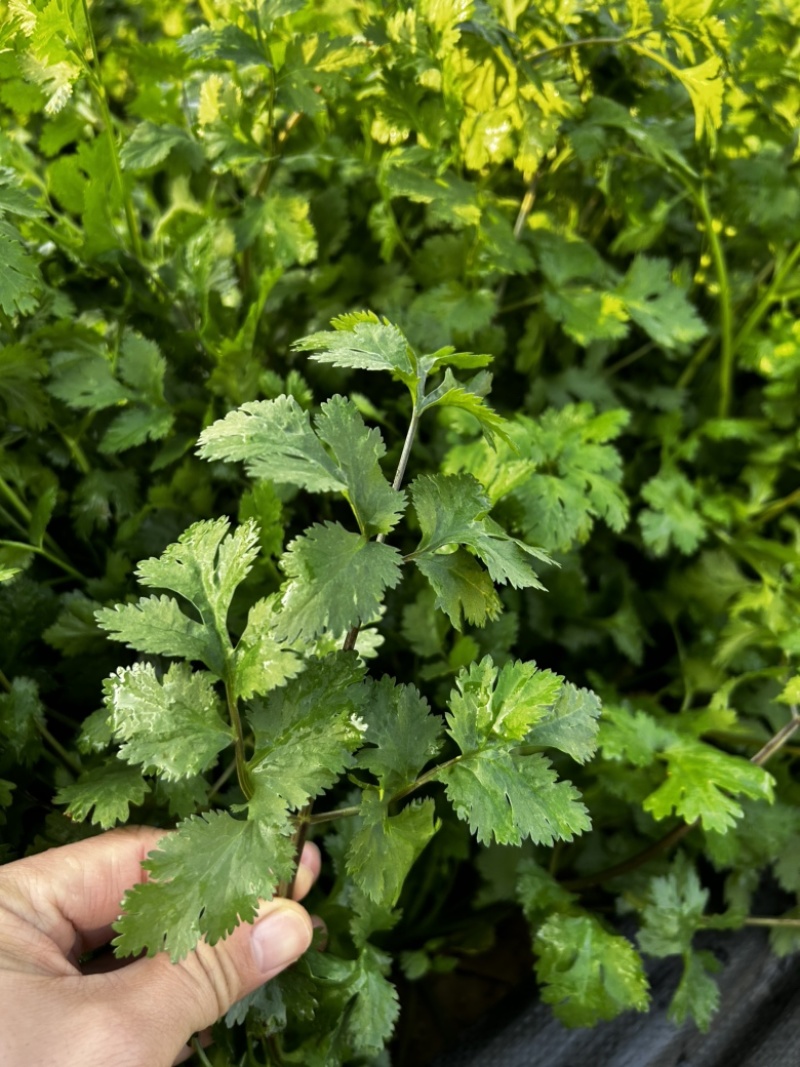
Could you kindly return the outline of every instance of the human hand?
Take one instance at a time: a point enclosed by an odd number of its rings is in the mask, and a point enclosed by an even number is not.
[[[0,1063],[5,1067],[170,1067],[192,1055],[187,1045],[191,1035],[210,1026],[236,1002],[290,965],[308,948],[312,937],[311,919],[299,904],[281,898],[262,905],[254,925],[242,925],[213,948],[204,943],[177,965],[164,954],[139,959],[99,974],[96,966],[79,967],[80,956],[109,942],[113,934],[110,924],[118,917],[124,891],[143,878],[141,863],[165,833],[162,829],[122,828],[0,867]],[[320,859],[316,846],[306,844],[296,878],[295,897],[302,900],[319,873]]]

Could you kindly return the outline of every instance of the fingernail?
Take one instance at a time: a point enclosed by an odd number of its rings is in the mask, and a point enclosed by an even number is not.
[[[271,913],[255,925],[251,937],[251,949],[257,968],[263,973],[279,970],[294,961],[305,952],[310,940],[308,926],[303,917],[292,909],[284,907]]]

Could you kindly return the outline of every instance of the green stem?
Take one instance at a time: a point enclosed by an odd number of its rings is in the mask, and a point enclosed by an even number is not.
[[[0,475],[0,491],[17,510],[28,524],[32,518],[32,513],[13,489]]]
[[[243,794],[248,802],[252,797],[254,792],[245,754],[245,743],[243,727],[238,707],[238,700],[230,684],[226,681],[225,685],[227,706],[230,719],[236,733],[235,748],[235,764],[238,781]]]
[[[775,274],[772,281],[764,294],[748,315],[734,339],[734,350],[738,351],[740,347],[749,337],[761,322],[772,304],[776,299],[780,299],[780,290],[784,282],[793,271],[800,261],[800,242],[797,243],[784,261],[780,268]]]
[[[81,0],[92,53],[92,62],[94,69],[94,74],[89,80],[95,96],[109,144],[113,174],[123,205],[133,253],[139,261],[143,261],[143,249],[137,226],[132,199],[125,186],[114,133],[113,121],[109,110],[106,91],[102,81],[102,77],[97,46],[87,0]]]
[[[36,727],[44,741],[49,745],[62,761],[66,767],[78,777],[82,772],[82,767],[79,761],[69,753],[51,733],[45,725],[37,722]]]
[[[762,917],[749,917],[744,920],[744,925],[749,926],[774,927],[779,927],[800,928],[800,918]]]
[[[720,384],[718,410],[718,416],[723,419],[729,415],[731,403],[734,362],[733,323],[731,292],[726,262],[722,245],[715,227],[708,200],[706,187],[702,184],[699,194],[694,192],[694,198],[703,218],[709,242],[711,257],[714,264],[719,290],[720,328]]]
[[[0,541],[0,547],[6,547],[28,552],[39,555],[46,559],[54,565],[58,567],[71,577],[84,583],[88,582],[88,578],[66,561],[61,559],[45,548],[36,546],[23,542],[18,542],[4,539]]]
[[[198,1057],[202,1066],[203,1067],[214,1067],[206,1055],[204,1050],[197,1036],[193,1036],[190,1041],[190,1044],[194,1052]]]
[[[616,37],[603,37],[581,38],[574,41],[564,42],[544,49],[525,57],[527,62],[535,63],[544,58],[577,48],[609,45],[614,46],[632,46],[632,42],[643,35],[644,31],[636,34]]]

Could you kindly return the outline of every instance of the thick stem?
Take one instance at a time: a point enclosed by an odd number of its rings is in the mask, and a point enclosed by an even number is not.
[[[734,363],[733,322],[731,294],[729,279],[724,253],[710,208],[706,188],[702,185],[699,194],[695,194],[695,201],[703,218],[709,242],[711,258],[714,264],[719,290],[720,332],[720,379],[718,413],[719,418],[726,418],[730,412]]]

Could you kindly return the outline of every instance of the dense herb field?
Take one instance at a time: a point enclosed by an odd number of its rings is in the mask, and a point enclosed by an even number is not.
[[[798,383],[800,379],[800,56],[796,7],[780,0],[551,0],[269,0],[175,3],[170,0],[0,0],[0,860],[133,821],[179,829],[150,860],[151,881],[127,896],[116,949],[183,954],[252,915],[257,898],[287,889],[298,844],[310,833],[324,849],[325,869],[311,906],[327,921],[329,943],[230,1015],[210,1053],[213,1063],[400,1064],[396,984],[460,968],[515,907],[529,920],[541,995],[566,1024],[585,1026],[650,1003],[642,957],[683,957],[670,1013],[706,1028],[717,1010],[716,959],[692,947],[697,930],[762,921],[780,954],[800,948],[800,819],[796,778],[800,635]],[[752,895],[766,878],[786,897],[784,915],[754,915]],[[636,942],[619,935],[616,918],[636,915]]]

